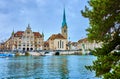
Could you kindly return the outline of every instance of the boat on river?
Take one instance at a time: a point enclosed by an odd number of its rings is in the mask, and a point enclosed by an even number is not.
[[[46,56],[50,56],[54,55],[54,52],[45,52],[44,55]]]
[[[15,55],[16,54],[8,53],[0,53],[0,57],[14,57]]]

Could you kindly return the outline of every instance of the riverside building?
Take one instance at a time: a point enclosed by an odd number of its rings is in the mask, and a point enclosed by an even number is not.
[[[50,47],[47,49],[54,50],[67,50],[68,48],[67,44],[68,42],[67,37],[68,39],[68,29],[66,19],[65,10],[64,8],[63,14],[63,18],[61,30],[61,33],[56,34],[52,34],[47,41],[48,41],[48,45],[46,45]]]
[[[29,24],[25,31],[18,31],[15,33],[14,34],[14,30],[10,38],[4,43],[6,50],[13,50],[26,51],[41,50],[42,50],[44,41],[42,40],[44,40],[44,36],[43,36],[38,32],[32,32],[31,27],[30,29],[30,25]]]
[[[96,48],[100,48],[102,45],[101,41],[100,43],[97,43],[94,39],[92,42],[87,39],[89,38],[84,38],[79,40],[77,45],[77,49],[79,49],[83,51],[87,51],[85,52],[88,53],[91,51],[89,50],[94,50]]]
[[[17,31],[15,34],[14,31],[12,33],[10,38],[5,42],[3,46],[0,46],[0,48],[3,47],[2,49],[5,50],[3,49],[10,50],[15,50],[26,51],[41,50],[65,50],[69,49],[67,45],[68,43],[68,39],[67,41],[68,35],[68,29],[66,19],[65,10],[64,8],[63,14],[63,18],[61,30],[61,33],[56,34],[52,34],[48,39],[48,40],[44,42],[44,34],[40,34],[39,32],[33,32],[29,24],[28,25],[25,31]]]

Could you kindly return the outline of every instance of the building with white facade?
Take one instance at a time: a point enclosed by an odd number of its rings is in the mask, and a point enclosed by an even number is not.
[[[68,29],[66,19],[65,10],[64,8],[63,14],[63,18],[61,30],[61,33],[56,34],[52,34],[44,45],[45,46],[47,46],[44,48],[51,50],[67,50],[68,48],[67,43],[68,45],[68,39],[67,41],[68,35]],[[48,43],[48,44],[47,45],[47,43]],[[49,48],[46,48],[47,47]]]
[[[78,42],[77,48],[81,50],[86,53],[90,52],[88,51],[91,50],[95,50],[93,49],[98,48],[102,46],[102,43],[97,43],[95,40],[91,42],[87,39],[89,38],[83,38],[85,39],[80,39]]]
[[[64,39],[64,35],[63,37],[60,33],[58,34],[53,34],[53,35],[49,37],[48,41],[49,45],[49,49],[52,50],[66,50],[67,46],[66,48],[67,43],[67,39],[65,37]]]
[[[14,50],[29,51],[38,50],[42,50],[44,42],[43,39],[44,41],[44,37],[38,32],[32,32],[31,27],[30,29],[30,25],[29,24],[25,31],[18,31],[15,33],[13,32],[11,36],[5,43],[6,50]]]

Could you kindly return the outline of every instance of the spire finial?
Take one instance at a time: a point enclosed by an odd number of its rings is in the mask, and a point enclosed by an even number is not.
[[[63,17],[63,21],[67,22],[66,21],[66,17],[65,12],[65,7],[64,9]]]
[[[30,24],[28,24],[28,27],[30,27]]]
[[[29,23],[27,29],[31,29],[30,25]]]

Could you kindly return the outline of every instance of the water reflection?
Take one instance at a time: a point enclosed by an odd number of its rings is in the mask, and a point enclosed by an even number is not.
[[[95,57],[91,56],[78,56],[72,55],[74,56],[70,55],[72,56],[46,56],[36,57],[32,56],[26,57],[16,57],[7,59],[3,58],[0,58],[0,66],[1,64],[0,69],[1,69],[0,72],[0,78],[14,78],[21,79],[19,78],[27,79],[31,79],[35,78],[40,79],[49,79],[47,78],[52,79],[95,79],[95,77],[93,76],[95,76],[94,72],[89,72],[91,71],[86,70],[84,66],[87,65],[88,65],[92,64],[92,61],[95,60]]]

